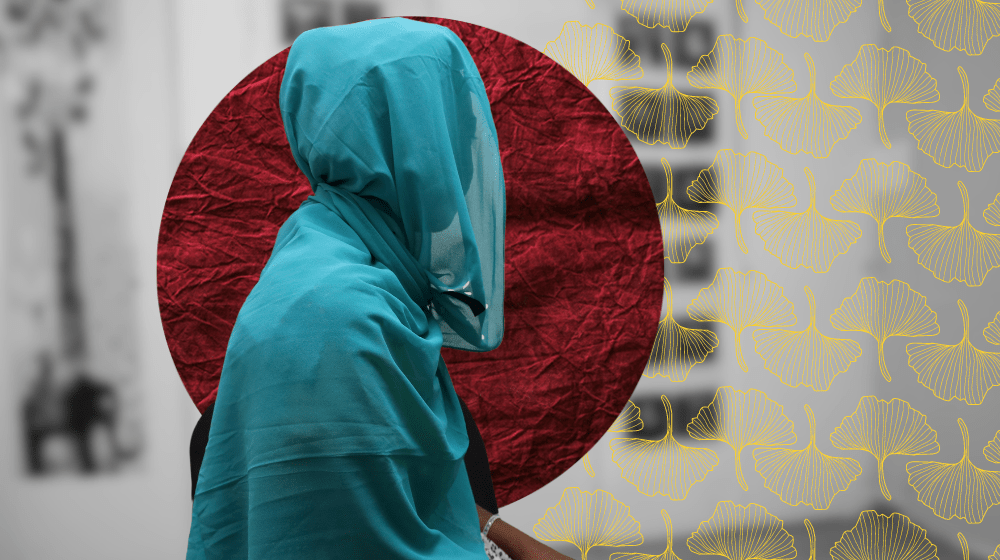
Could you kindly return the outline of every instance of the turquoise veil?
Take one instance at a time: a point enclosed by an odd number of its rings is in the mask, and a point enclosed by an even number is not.
[[[446,27],[395,18],[314,30],[299,36],[289,54],[280,94],[280,106],[293,155],[321,200],[360,211],[366,217],[353,223],[376,258],[394,270],[416,302],[429,307],[441,326],[444,346],[485,352],[498,346],[503,335],[504,247],[505,193],[496,132],[483,82],[472,58],[461,40]]]
[[[499,346],[503,333],[505,191],[495,128],[482,80],[463,42],[445,27],[403,19],[386,19],[304,32],[291,46],[278,100],[291,151],[315,192],[284,223],[259,280],[241,308],[229,340],[193,506],[187,559],[230,558],[484,558],[475,505],[463,459],[469,441],[460,404],[440,352],[442,346],[482,352]]]

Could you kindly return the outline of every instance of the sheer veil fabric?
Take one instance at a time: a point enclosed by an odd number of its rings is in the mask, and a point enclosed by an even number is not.
[[[377,261],[399,260],[397,275],[406,278],[408,292],[418,303],[434,299],[433,311],[440,316],[445,346],[470,350],[491,350],[500,344],[503,328],[504,188],[497,136],[483,82],[464,44],[453,32],[441,26],[394,18],[308,32],[299,37],[289,54],[279,100],[286,131],[295,160],[313,186],[317,200],[326,205],[356,205],[374,227],[370,244]],[[470,296],[488,309],[476,317],[462,299],[436,296],[449,292]],[[373,204],[365,206],[358,197]]]
[[[462,411],[440,352],[443,346],[484,352],[498,346],[503,335],[504,184],[494,125],[482,80],[463,42],[445,27],[403,19],[388,19],[306,32],[293,43],[278,98],[291,151],[315,191],[280,229],[270,258],[239,314],[228,344],[209,438],[194,501],[187,559],[228,558],[486,558],[463,459],[468,443]]]

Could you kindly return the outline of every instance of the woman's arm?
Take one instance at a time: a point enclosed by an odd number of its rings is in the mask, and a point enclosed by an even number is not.
[[[487,536],[510,556],[514,560],[573,560],[566,556],[543,544],[505,522],[501,519],[497,519],[491,527]],[[490,512],[477,505],[480,530],[484,527],[491,516]]]

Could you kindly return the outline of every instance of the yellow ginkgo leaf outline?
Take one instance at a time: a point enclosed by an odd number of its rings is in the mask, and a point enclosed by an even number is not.
[[[984,95],[983,100],[984,105],[989,109],[995,112],[1000,112],[1000,79],[998,79],[993,87]]]
[[[640,416],[640,408],[633,403],[630,399],[625,408],[607,431],[612,432],[634,432],[643,430],[643,422]]]
[[[831,206],[839,212],[848,213],[861,213],[872,217],[878,225],[879,248],[885,262],[892,263],[884,239],[884,225],[887,220],[893,218],[923,218],[936,217],[941,213],[937,201],[937,195],[926,186],[926,178],[911,170],[907,164],[897,161],[886,164],[871,158],[861,161],[854,175],[844,180],[841,187],[830,198]],[[893,196],[900,193],[906,196]],[[929,213],[932,206],[934,213]]]
[[[809,206],[802,212],[796,212],[780,210],[758,210],[753,213],[756,234],[765,242],[765,249],[787,267],[794,269],[805,267],[817,273],[826,273],[837,257],[847,253],[851,246],[861,238],[862,232],[860,225],[850,220],[836,220],[823,216],[816,208],[816,182],[810,168],[805,168],[810,190]],[[788,250],[790,246],[798,249],[790,255]]]
[[[885,13],[884,0],[879,0],[878,4],[880,20],[884,29],[887,33],[891,32],[891,27],[887,20]]]
[[[667,546],[663,553],[657,555],[653,555],[634,552],[615,552],[611,554],[609,560],[681,560],[673,551],[673,527],[671,518],[665,509],[660,510],[665,526]]]
[[[995,226],[1000,227],[1000,192],[995,196],[994,200],[989,203],[986,209],[984,209],[983,216],[984,220],[989,224]]]
[[[843,533],[830,550],[831,560],[938,560],[937,547],[928,539],[926,530],[915,523],[906,515],[896,512],[889,515],[879,513],[873,510],[866,510],[861,512],[853,528]]]
[[[993,320],[983,329],[983,335],[986,340],[992,344],[996,345],[1000,345],[1000,312],[998,312]]]
[[[907,0],[909,17],[917,24],[917,31],[940,49],[947,52],[957,49],[971,56],[980,55],[993,37],[1000,36],[1000,4],[978,0]],[[978,26],[968,20],[970,15],[974,17],[978,16]],[[946,22],[941,16],[952,16]],[[966,16],[965,21],[958,21],[961,16]],[[939,39],[945,45],[939,44]]]
[[[630,49],[629,40],[618,34],[609,26],[599,23],[592,26],[585,25],[578,21],[566,21],[557,39],[548,42],[542,52],[565,68],[587,86],[594,80],[633,80],[642,78],[643,72],[640,66],[640,57]],[[605,58],[605,60],[591,61],[594,56]],[[613,51],[607,60],[608,51]]]
[[[797,556],[793,537],[784,529],[782,520],[767,511],[767,507],[754,503],[742,507],[731,500],[718,503],[711,517],[700,523],[698,528],[687,540],[687,546],[692,553],[703,555],[720,555],[732,560],[766,559],[771,560],[792,560]]]
[[[940,452],[940,446],[937,440],[937,432],[927,424],[927,416],[910,405],[907,401],[897,398],[886,401],[870,395],[861,398],[854,412],[845,417],[830,436],[831,444],[838,449],[866,451],[878,460],[879,483],[882,494],[888,500],[892,499],[885,482],[884,469],[884,460],[891,455],[932,455]]]
[[[796,87],[791,69],[785,64],[783,55],[769,46],[764,40],[753,37],[743,40],[729,34],[718,36],[711,51],[700,57],[698,62],[687,74],[688,83],[693,87],[701,89],[720,89],[730,94],[734,98],[737,128],[743,138],[748,138],[748,134],[743,124],[741,106],[741,101],[746,94],[776,94],[793,92]],[[724,55],[728,64],[720,65],[719,61]],[[757,60],[757,55],[762,53],[764,59],[760,64]],[[744,61],[744,57],[753,59]],[[733,83],[727,85],[727,80]]]
[[[765,487],[778,496],[781,501],[790,506],[804,504],[812,506],[816,510],[828,510],[837,493],[846,490],[862,471],[860,464],[857,460],[845,457],[834,457],[821,452],[816,445],[816,420],[812,410],[807,403],[804,407],[809,420],[810,440],[806,448],[798,450],[762,447],[755,449],[752,453],[755,463],[755,470],[765,479]]]
[[[662,87],[657,89],[634,86],[618,86],[611,88],[610,93],[613,111],[621,117],[621,126],[633,134],[639,141],[652,146],[661,143],[676,149],[684,148],[694,133],[705,128],[719,111],[718,105],[712,97],[683,94],[673,86],[673,66],[671,54],[666,44],[661,43],[661,49],[666,61],[666,81]]]
[[[995,463],[1000,463],[1000,430],[998,430],[994,438],[985,445],[983,449],[983,456],[989,461]]]
[[[659,26],[674,32],[685,32],[692,17],[704,12],[713,0],[684,0],[678,1],[656,0],[623,0],[621,9],[636,19],[639,24],[650,29],[654,29]],[[648,24],[652,21],[652,25]]]
[[[666,158],[660,158],[666,177],[666,194],[664,199],[656,205],[660,220],[664,246],[664,258],[675,264],[684,263],[695,246],[702,244],[719,227],[719,221],[716,215],[710,211],[698,210],[690,210],[680,207],[673,199],[673,174],[670,166]]]
[[[794,424],[784,413],[782,405],[771,399],[763,392],[753,388],[745,391],[738,390],[731,386],[718,388],[711,402],[701,408],[695,418],[690,421],[687,427],[688,435],[694,439],[705,441],[718,441],[726,443],[734,450],[737,481],[744,490],[750,490],[743,476],[741,454],[743,448],[750,446],[780,446],[796,444],[797,437],[794,431]],[[765,414],[766,418],[754,418],[754,422],[746,421],[747,416],[760,413]],[[739,412],[733,419],[726,416],[735,410]]]
[[[793,305],[784,295],[783,288],[770,280],[766,275],[758,271],[752,270],[745,273],[726,267],[718,270],[711,284],[700,290],[698,295],[687,307],[688,316],[695,321],[723,323],[736,333],[736,353],[737,361],[743,371],[748,371],[748,367],[743,357],[741,342],[741,334],[748,326],[773,327],[790,326],[796,322]]]
[[[810,288],[806,285],[804,289],[809,303],[810,322],[805,330],[795,331],[776,329],[757,329],[753,331],[752,336],[755,342],[755,351],[764,360],[765,368],[773,374],[778,376],[782,383],[792,388],[807,386],[818,392],[828,391],[833,378],[844,372],[863,354],[859,343],[849,339],[836,339],[822,334],[815,326],[816,314],[815,298]],[[803,345],[791,341],[804,337],[813,342],[807,345],[808,355],[802,352]],[[835,350],[838,346],[842,350]]]
[[[664,277],[664,301],[666,308],[664,318],[660,321],[649,361],[643,375],[649,378],[663,377],[675,382],[685,381],[692,367],[705,361],[719,344],[718,336],[712,331],[705,329],[693,329],[685,327],[676,322],[673,317],[673,301],[672,290],[668,280]]]
[[[794,207],[797,203],[793,185],[783,176],[783,169],[771,162],[762,154],[753,151],[743,154],[727,148],[718,150],[711,166],[700,171],[696,179],[688,186],[686,191],[690,200],[701,203],[717,203],[727,206],[734,214],[737,244],[744,253],[750,254],[743,238],[741,215],[746,209],[773,209]]]
[[[795,97],[772,95],[760,95],[752,98],[755,119],[762,125],[766,136],[778,144],[780,148],[788,154],[809,153],[816,159],[828,158],[834,145],[847,138],[852,131],[858,127],[862,120],[861,111],[851,106],[838,106],[824,102],[816,93],[816,70],[812,57],[806,52],[804,56],[809,70],[809,89],[805,97]]]
[[[810,553],[809,560],[816,560],[816,537],[814,528],[811,522],[807,518],[803,520],[807,530],[808,534],[810,543]]]
[[[906,227],[906,233],[909,239],[908,245],[918,257],[918,263],[933,274],[938,280],[947,283],[957,280],[971,287],[981,286],[992,268],[1000,267],[1000,235],[979,231],[969,223],[969,194],[963,182],[957,181],[963,203],[963,220],[955,226],[943,226],[935,224],[911,224]]]
[[[963,318],[963,336],[959,343],[952,345],[937,343],[907,343],[908,364],[918,375],[917,380],[941,400],[948,401],[956,399],[964,401],[969,405],[981,405],[992,387],[1000,386],[1000,353],[985,352],[974,347],[969,340],[969,314],[964,302],[959,298],[958,303]]]
[[[939,334],[940,330],[936,313],[926,304],[926,297],[911,288],[909,284],[897,279],[887,282],[880,281],[873,277],[867,277],[860,280],[854,293],[845,299],[831,316],[831,325],[838,330],[849,332],[864,332],[876,339],[878,346],[878,354],[880,370],[885,380],[891,383],[891,377],[885,364],[884,351],[884,341],[893,336],[933,336]],[[895,307],[884,311],[878,306],[896,302],[898,290],[903,290],[910,309],[903,309],[901,315]],[[888,291],[887,298],[880,298],[878,293],[883,290]],[[869,309],[873,304],[876,308],[874,314]],[[875,300],[870,304],[869,299]]]
[[[1000,471],[989,471],[976,467],[969,458],[969,435],[967,426],[961,417],[957,421],[962,431],[963,445],[963,455],[958,463],[949,463],[926,461],[911,461],[906,464],[906,470],[908,474],[908,484],[916,490],[919,501],[931,509],[936,516],[946,520],[955,518],[964,519],[971,524],[981,523],[991,506],[1000,504]],[[972,485],[971,489],[965,485]]]
[[[659,440],[649,440],[637,438],[616,438],[609,441],[613,461],[622,471],[622,478],[632,484],[641,494],[651,497],[659,495],[666,496],[673,500],[684,500],[693,485],[703,480],[719,463],[718,455],[711,449],[690,447],[679,444],[673,436],[673,415],[670,403],[666,396],[660,395],[666,414],[667,433]]]
[[[882,49],[873,44],[861,45],[854,60],[843,67],[841,71],[830,84],[833,94],[842,98],[865,99],[874,104],[878,111],[878,123],[880,137],[886,148],[891,148],[891,143],[886,135],[884,123],[884,110],[889,104],[901,104],[932,103],[940,100],[940,93],[937,88],[937,81],[927,71],[927,65],[903,47],[894,46],[889,49]]]
[[[967,74],[960,65],[957,69],[963,84],[963,105],[956,111],[930,110],[911,109],[907,111],[908,131],[917,141],[917,148],[942,167],[949,168],[956,166],[965,168],[969,172],[981,172],[987,160],[995,153],[1000,153],[1000,120],[986,119],[975,114],[969,107],[969,84]]]
[[[559,502],[554,506],[548,508],[543,516],[533,527],[534,534],[539,540],[569,542],[581,550],[582,560],[586,560],[589,549],[598,546],[637,546],[643,543],[639,522],[630,513],[630,508],[607,491],[598,489],[593,492],[587,492],[577,487],[569,487],[564,490]]]
[[[765,18],[778,28],[780,32],[790,38],[809,37],[815,42],[826,42],[835,28],[849,19],[862,4],[862,0],[813,0],[806,2],[795,0],[755,0],[763,8]],[[815,8],[822,6],[819,11]]]

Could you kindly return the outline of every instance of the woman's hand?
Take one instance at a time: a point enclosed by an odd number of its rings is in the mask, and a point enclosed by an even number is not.
[[[574,560],[560,553],[536,540],[505,522],[501,519],[497,519],[490,528],[487,537],[495,543],[514,560]],[[480,530],[484,527],[492,514],[488,511],[477,505]]]

